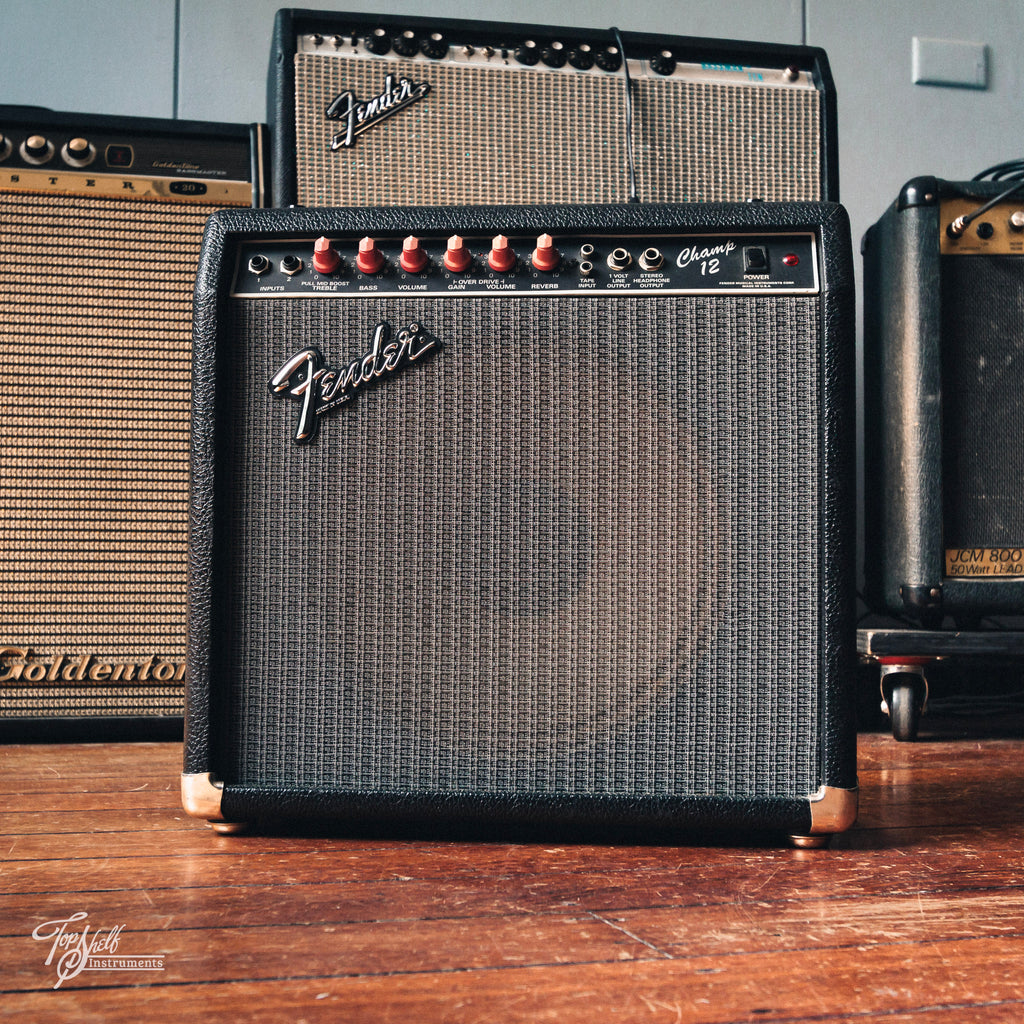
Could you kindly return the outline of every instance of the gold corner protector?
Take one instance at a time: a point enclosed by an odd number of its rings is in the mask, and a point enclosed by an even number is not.
[[[210,773],[190,774],[181,775],[181,789],[182,803],[186,812],[192,816],[212,821],[221,819],[221,801],[223,793],[223,783],[216,781]]]
[[[808,798],[812,823],[809,833],[812,837],[845,831],[855,823],[858,811],[858,790],[824,786]]]

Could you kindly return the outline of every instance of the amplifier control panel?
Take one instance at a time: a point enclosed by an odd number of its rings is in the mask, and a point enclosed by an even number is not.
[[[983,199],[956,197],[943,200],[940,205],[940,252],[944,255],[1024,255],[1024,199],[1017,197],[1005,200],[987,209]],[[967,222],[957,230],[958,218],[965,218]]]
[[[295,45],[298,53],[327,58],[365,59],[386,62],[410,61],[422,65],[439,63],[488,68],[509,68],[570,75],[613,75],[621,72],[624,57],[611,33],[586,33],[587,39],[573,37],[578,34],[512,38],[491,36],[480,23],[460,23],[459,40],[436,28],[409,29],[392,22],[392,31],[380,24],[353,26],[345,34],[312,32],[296,36]],[[788,61],[773,67],[763,66],[768,53],[723,54],[720,40],[673,40],[668,37],[643,41],[631,32],[624,37],[630,76],[788,88],[817,89],[812,72]]]
[[[42,111],[35,118],[32,111],[16,108],[19,117],[5,116],[0,106],[0,192],[116,197],[125,199],[150,198],[215,205],[251,205],[263,188],[258,169],[263,156],[252,153],[262,135],[251,137],[248,130],[229,135],[212,129],[162,131],[163,122],[136,123],[144,119],[81,116]]]
[[[813,294],[819,291],[817,244],[813,233],[743,233],[688,234],[647,232],[627,235],[539,234],[362,236],[352,237],[325,235],[301,239],[245,238],[239,245],[231,295],[241,298],[361,297],[399,295],[521,295],[614,293],[625,294],[737,294],[754,293]]]
[[[137,130],[94,127],[85,116],[81,125],[48,122],[8,124],[0,115],[0,167],[14,171],[44,170],[51,174],[67,171],[88,171],[93,174],[136,174],[207,179],[248,180],[251,176],[251,162],[246,148],[212,134],[207,137],[186,139]]]

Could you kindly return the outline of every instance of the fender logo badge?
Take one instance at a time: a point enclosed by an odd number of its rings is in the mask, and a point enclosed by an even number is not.
[[[356,389],[391,375],[430,352],[441,347],[440,341],[426,333],[420,324],[414,323],[393,338],[389,324],[381,322],[375,329],[371,349],[339,371],[324,365],[322,355],[314,348],[303,349],[286,361],[270,380],[269,387],[272,394],[300,399],[301,405],[294,441],[306,444],[316,436],[320,415],[348,401],[358,393]]]
[[[352,91],[340,93],[327,107],[324,114],[328,119],[340,121],[344,129],[332,136],[330,147],[332,151],[353,146],[357,136],[395,114],[427,96],[432,89],[429,83],[415,83],[404,77],[400,77],[396,85],[394,76],[387,74],[384,80],[384,86],[380,93],[365,102],[360,102]]]

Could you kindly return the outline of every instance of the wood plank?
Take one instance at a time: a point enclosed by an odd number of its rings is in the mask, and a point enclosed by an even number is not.
[[[844,909],[863,902],[865,919],[903,913],[904,903],[918,909],[944,898],[967,907],[973,899],[1014,900],[1021,894],[1021,871],[1015,866],[982,878],[958,878],[955,871],[929,877],[927,889],[918,878],[908,877],[909,886],[891,885],[884,871],[840,880],[832,887],[779,883],[777,871],[731,875],[731,884],[696,889],[682,882],[667,886],[656,872],[646,876],[623,872],[616,877],[595,873],[588,877],[555,875],[484,877],[439,883],[437,879],[397,878],[389,880],[254,884],[246,878],[224,886],[173,886],[85,891],[74,885],[49,892],[0,895],[0,930],[7,935],[26,935],[38,924],[79,909],[141,929],[219,927],[229,920],[243,928],[266,924],[311,926],[326,924],[553,913],[579,909],[615,920],[646,914],[660,928],[677,917],[718,922],[697,934],[721,930],[716,914],[747,920],[750,915],[775,915],[780,921],[795,917],[809,928],[831,914],[858,914]],[[657,932],[648,938],[658,946],[670,940]]]
[[[359,976],[346,973],[343,956],[327,974],[297,959],[293,974],[263,981],[219,982],[184,986],[153,984],[125,989],[86,989],[4,995],[5,1011],[45,1021],[39,1010],[60,1005],[61,1012],[102,1019],[107,1024],[144,1019],[158,1024],[192,1014],[216,1014],[235,1021],[294,1019],[300,1010],[303,1020],[479,1022],[498,1019],[507,1024],[556,1021],[560,1024],[592,1024],[593,1020],[727,1024],[739,1021],[809,1021],[861,1019],[870,1016],[927,1011],[916,1018],[926,1020],[933,1011],[957,1012],[961,1022],[994,1005],[1024,1013],[1024,940],[982,940],[859,950],[854,958],[848,950],[801,950],[733,957],[635,961]]]
[[[609,913],[603,918],[670,956],[726,955],[787,949],[862,948],[879,945],[918,944],[957,940],[967,941],[985,937],[1024,938],[1024,906],[1017,903],[1018,887],[1008,887],[994,891],[923,893],[907,896],[849,897],[839,894],[831,898],[686,907],[647,908]]]
[[[281,949],[288,950],[288,960],[312,976],[331,975],[342,965],[345,975],[383,975],[391,972],[399,959],[404,973],[465,971],[557,963],[587,963],[650,958],[655,953],[643,943],[594,916],[561,914],[362,923],[353,925],[214,927],[199,929],[172,929],[156,932],[127,930],[119,935],[118,956],[158,955],[166,964],[157,981],[161,986],[205,981],[212,963],[218,963],[228,949],[231,958],[220,967],[223,976],[247,980],[274,978],[281,972]],[[8,992],[41,988],[56,981],[56,971],[43,965],[52,943],[0,938],[0,960],[5,966],[5,987]],[[109,986],[112,972],[86,971],[64,982],[66,988]],[[118,925],[111,920],[108,930]]]
[[[357,842],[272,839],[241,847],[232,839],[192,833],[137,834],[129,840],[103,834],[93,837],[94,853],[73,859],[62,856],[65,837],[47,847],[43,837],[5,838],[4,892],[13,893],[60,891],[99,891],[123,888],[126,877],[141,890],[319,883],[327,876],[336,884],[412,879],[454,886],[493,884],[515,886],[542,881],[571,896],[612,900],[612,893],[638,891],[659,902],[706,901],[742,894],[755,894],[763,900],[837,892],[872,893],[883,885],[893,892],[912,892],[924,888],[981,888],[1004,885],[1021,873],[1024,827],[1013,830],[926,832],[899,844],[882,843],[878,848],[820,851],[679,848],[549,847],[482,844],[395,844],[390,847],[365,847]]]
[[[41,743],[0,745],[0,766],[6,775],[20,772],[26,777],[46,780],[52,777],[77,780],[82,778],[105,777],[120,777],[171,772],[180,773],[182,760],[182,743],[174,741],[152,741],[116,743]]]
[[[166,821],[168,813],[177,814],[178,785],[172,786],[162,779],[159,787],[143,784],[126,791],[119,800],[112,800],[109,790],[60,794],[60,809],[53,808],[52,794],[28,793],[15,793],[4,795],[6,810],[0,825],[0,834],[23,834],[38,830],[59,814],[63,823],[72,822],[71,814],[75,812],[88,814],[84,826],[91,827],[99,816],[130,809],[158,809],[164,812],[161,817]]]
[[[148,931],[133,919],[89,911],[87,921],[93,929],[125,928],[121,937],[124,955],[158,953],[169,961],[161,985],[203,980],[206,967],[220,949],[231,947],[236,958],[231,976],[248,980],[271,976],[279,969],[280,950],[308,965],[333,962],[344,951],[347,974],[385,973],[399,959],[404,972],[463,970],[554,962],[588,963],[627,959],[728,957],[782,951],[843,950],[983,939],[1024,940],[1024,909],[1004,892],[951,897],[947,894],[913,898],[837,899],[758,903],[752,902],[611,912],[484,913],[481,906],[455,916],[450,908],[434,907],[436,917],[413,917],[404,904],[380,900],[375,914],[354,921],[351,905],[320,906],[321,921],[313,923],[306,912],[303,924],[269,923],[258,907],[243,915],[236,905],[222,904],[216,916],[207,905],[201,928],[191,916],[167,918],[165,928]],[[22,933],[0,938],[0,961],[5,964],[8,991],[38,984],[40,954],[49,946],[24,941],[36,928],[71,917],[65,906],[56,916],[27,922]],[[74,979],[73,986],[106,984],[109,979],[97,974]],[[328,966],[320,965],[316,973],[329,973]]]

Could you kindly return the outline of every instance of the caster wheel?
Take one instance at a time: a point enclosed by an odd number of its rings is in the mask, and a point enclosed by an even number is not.
[[[923,702],[921,697],[920,676],[898,673],[893,673],[887,681],[891,689],[887,701],[889,707],[893,736],[897,741],[908,742],[916,740],[920,721]]]

